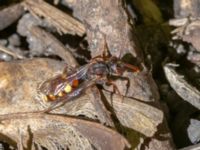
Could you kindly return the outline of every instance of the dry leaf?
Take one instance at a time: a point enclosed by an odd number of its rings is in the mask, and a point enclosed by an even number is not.
[[[20,3],[13,5],[4,9],[0,11],[0,30],[3,30],[4,29],[13,23],[21,16],[24,11],[24,10]]]
[[[95,122],[88,121],[70,117],[57,115],[50,115],[42,113],[15,113],[17,114],[0,115],[0,119],[1,123],[0,128],[0,132],[8,137],[14,141],[19,142],[22,135],[22,144],[24,148],[32,147],[32,149],[35,149],[44,147],[50,150],[54,150],[62,148],[65,149],[69,148],[70,149],[92,149],[92,145],[97,149],[108,149],[113,150],[117,149],[122,150],[126,147],[130,148],[129,144],[125,138],[115,131]],[[28,140],[32,140],[31,145],[27,145]],[[20,134],[16,131],[20,130]]]
[[[44,17],[48,23],[52,25],[57,29],[60,34],[65,33],[63,34],[69,33],[74,35],[76,34],[80,36],[82,36],[85,32],[85,27],[77,20],[76,20],[67,14],[54,7],[42,0],[26,0],[23,4],[33,15],[38,16]]]
[[[165,74],[171,86],[182,99],[188,102],[197,108],[200,109],[200,93],[196,88],[191,85],[185,80],[184,81],[184,77],[178,74],[175,70],[174,66],[178,66],[174,64],[166,64],[164,67]]]

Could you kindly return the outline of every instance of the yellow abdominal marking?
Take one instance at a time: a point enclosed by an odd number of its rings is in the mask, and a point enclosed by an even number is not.
[[[65,92],[68,93],[72,91],[72,89],[71,85],[67,84],[65,88],[64,89]]]
[[[63,92],[59,92],[58,95],[60,97],[64,96],[63,95]]]
[[[53,95],[52,94],[48,95],[48,96],[51,102],[52,101],[56,100],[56,97]]]
[[[44,97],[43,95],[43,99],[46,103],[48,100],[48,99],[46,95]]]

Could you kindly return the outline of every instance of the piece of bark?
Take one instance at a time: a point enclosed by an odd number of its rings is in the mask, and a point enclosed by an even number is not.
[[[68,64],[70,64],[71,67],[77,67],[78,65],[78,64],[73,56],[67,48],[59,41],[50,33],[49,33],[42,29],[36,26],[34,26],[29,29],[32,38],[34,37],[39,41],[37,42],[41,42],[44,47],[46,47],[47,51],[51,53],[51,54],[55,54],[59,56],[61,58]]]
[[[71,1],[65,0],[66,3],[74,10],[73,13],[75,17],[82,21],[87,28],[87,37],[89,44],[90,49],[92,53],[92,56],[95,56],[101,54],[103,50],[104,42],[104,36],[101,36],[103,35],[99,33],[99,31],[104,34],[105,34],[108,47],[111,53],[112,54],[116,56],[122,56],[128,52],[139,59],[141,58],[141,52],[134,42],[131,41],[135,40],[136,41],[132,35],[131,37],[130,31],[132,30],[128,22],[128,18],[122,6],[122,2],[117,0],[109,1],[105,0],[99,1],[100,0],[96,0],[94,1],[90,0],[86,2],[82,1]],[[93,32],[96,31],[98,32]]]
[[[195,64],[200,67],[200,53],[196,51],[192,51],[192,49],[188,54],[187,59],[191,62]]]
[[[186,42],[191,43],[197,51],[200,51],[200,46],[198,42],[198,40],[200,36],[200,20],[198,18],[194,18],[190,17],[192,18],[176,19],[174,19],[170,20],[169,24],[178,27],[172,31],[173,37],[173,39],[181,39]]]
[[[39,85],[48,78],[49,78],[55,74],[60,73],[61,73],[64,66],[65,66],[64,63],[58,62],[53,60],[45,59],[37,59],[33,60],[24,60],[18,61],[4,62],[0,62],[0,98],[2,110],[1,108],[1,114],[7,113],[34,111],[44,108],[44,106],[40,104],[42,103],[42,99],[38,98],[37,99]]]
[[[130,98],[124,98],[123,102],[121,102],[121,97],[116,95],[113,95],[113,100],[114,98],[113,105],[112,105],[117,116],[121,124],[126,127],[131,128],[137,131],[138,131],[148,137],[152,137],[158,131],[157,128],[162,122],[164,117],[162,111],[145,103],[134,100]],[[105,92],[105,95],[108,100],[109,100],[110,94]],[[112,100],[109,102],[112,103]]]
[[[23,4],[25,8],[29,10],[33,15],[38,16],[44,17],[48,23],[54,26],[60,34],[65,33],[63,34],[67,34],[67,33],[75,35],[76,34],[80,36],[82,36],[85,32],[85,27],[77,20],[73,18],[67,14],[54,7],[42,0],[26,0]]]
[[[58,56],[63,59],[66,63],[71,65],[71,67],[75,67],[78,66],[78,65],[75,59],[68,49],[54,36],[50,33],[39,27],[39,25],[43,25],[42,20],[37,19],[33,16],[31,14],[27,14],[23,16],[18,25],[18,33],[23,36],[26,36],[27,42],[29,43],[30,53],[32,56],[45,55],[54,55]]]
[[[174,0],[173,3],[174,3],[173,8],[174,6],[174,16],[177,18],[184,18],[189,16],[198,17],[200,13],[200,8],[199,10],[200,4],[200,2],[197,0]]]
[[[200,144],[195,144],[197,145],[189,146],[184,148],[178,149],[181,150],[196,150],[200,149]]]
[[[14,114],[10,114],[0,115],[0,120],[2,124],[0,128],[1,133],[6,135],[14,141],[20,140],[22,144],[19,144],[26,148],[31,147],[32,149],[36,149],[35,145],[40,147],[44,147],[51,150],[55,149],[56,150],[61,148],[66,149],[68,148],[73,149],[92,149],[92,145],[97,149],[108,149],[113,150],[117,149],[122,150],[126,148],[124,147],[130,148],[130,144],[128,142],[125,138],[115,131],[104,126],[100,124],[93,122],[70,117],[58,115],[52,115],[41,113],[18,113]],[[29,129],[32,133],[32,137],[28,137],[27,130]],[[32,145],[24,144],[29,142],[27,141],[32,139]],[[18,130],[21,130],[20,134],[16,134]],[[65,138],[60,140],[60,137]],[[75,137],[69,137],[73,135]],[[81,143],[77,143],[78,140]],[[56,127],[56,132],[54,131]],[[70,136],[70,131],[72,133]],[[21,138],[23,135],[23,139]]]
[[[191,85],[185,80],[184,80],[183,76],[179,75],[175,70],[176,69],[172,67],[177,65],[173,64],[166,64],[164,67],[165,74],[171,86],[182,99],[188,102],[197,108],[200,109],[200,93],[195,87]]]
[[[172,32],[174,33],[185,41],[189,42],[193,44],[195,48],[199,49],[199,46],[196,39],[198,39],[199,29],[200,23],[199,18],[199,14],[200,10],[199,7],[200,2],[197,0],[192,1],[188,0],[174,0],[174,6],[175,18],[170,20],[169,24],[178,27]]]
[[[20,3],[13,5],[4,9],[0,11],[0,31],[4,29],[13,23],[23,14],[24,10],[22,6],[21,7],[21,3]]]
[[[199,66],[199,55],[195,55],[196,51],[199,53],[200,49],[199,41],[200,29],[199,10],[199,1],[197,0],[192,1],[188,0],[174,0],[174,6],[175,18],[170,20],[169,23],[171,25],[176,27],[172,32],[173,36],[173,40],[177,40],[177,39],[181,40],[185,42],[191,43],[194,48],[187,48],[189,52],[187,57],[189,61],[190,61],[198,66]]]
[[[192,144],[195,144],[199,142],[200,140],[200,132],[196,132],[200,130],[200,121],[197,119],[191,118],[190,121],[190,123],[187,130],[188,134],[188,136]]]

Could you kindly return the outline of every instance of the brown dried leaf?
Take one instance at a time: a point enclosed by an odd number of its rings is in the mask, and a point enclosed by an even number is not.
[[[24,112],[38,110],[39,108],[43,108],[42,104],[42,100],[37,98],[38,94],[37,90],[39,86],[46,78],[50,78],[53,74],[57,73],[61,73],[62,69],[63,69],[64,65],[63,63],[52,60],[46,59],[29,59],[31,60],[26,60],[7,62],[0,62],[0,71],[1,69],[0,76],[0,105],[1,109],[0,114],[4,114],[18,112]]]
[[[196,150],[200,149],[200,144],[197,144],[193,145],[179,149],[182,150]]]
[[[6,8],[0,11],[0,30],[3,30],[4,29],[13,23],[21,16],[24,11],[24,10],[20,3],[19,3],[17,4],[16,4],[12,6]]]
[[[114,98],[113,105],[114,109],[118,118],[122,124],[123,125],[130,128],[135,130],[143,134],[148,137],[151,137],[156,133],[158,125],[162,123],[164,117],[162,111],[156,108],[142,102],[137,101],[130,98],[124,98],[123,102],[122,103],[120,102],[121,98],[121,97],[114,95],[113,100]],[[106,95],[108,96],[109,94],[107,93]]]
[[[172,31],[172,34],[174,34],[173,39],[182,39],[182,40],[192,44],[199,52],[200,50],[200,46],[198,42],[199,35],[200,21],[198,18],[194,18],[190,17],[192,18],[188,18],[174,19],[170,20],[169,24],[173,26],[178,27]]]
[[[195,0],[191,1],[192,0],[174,0],[174,14],[176,18],[181,18],[191,16],[195,17],[199,17],[199,1]]]
[[[64,60],[65,60],[66,63],[71,65],[71,67],[79,66],[78,65],[78,64],[73,56],[67,48],[59,41],[50,33],[49,33],[42,29],[36,26],[33,26],[29,29],[30,33],[30,34],[32,38],[35,37],[39,42],[43,44],[43,47],[48,47],[48,49],[51,49],[51,53],[52,53],[59,56],[60,57]]]
[[[194,27],[188,34],[184,35],[183,36],[183,41],[185,41],[192,44],[197,51],[200,51],[200,45],[199,41],[200,35],[200,23],[199,21],[199,26]]]
[[[27,8],[33,15],[37,16],[41,16],[45,18],[48,22],[48,23],[52,25],[57,29],[60,34],[65,33],[63,34],[69,33],[74,35],[76,34],[80,36],[81,36],[85,33],[85,29],[83,25],[77,20],[68,15],[69,14],[64,13],[58,9],[57,9],[49,4],[42,0],[27,0],[23,3],[26,9]]]
[[[126,139],[115,131],[111,129],[107,128],[102,125],[97,123],[70,117],[64,116],[43,114],[39,113],[15,113],[17,114],[0,115],[0,122],[1,120],[0,133],[4,134],[14,141],[18,142],[21,136],[23,137],[22,142],[25,148],[30,147],[26,144],[31,137],[28,137],[27,130],[28,126],[32,134],[32,148],[36,149],[35,145],[42,147],[42,146],[50,150],[53,149],[55,150],[61,148],[68,149],[66,148],[75,149],[92,149],[92,145],[98,149],[108,149],[113,150],[117,149],[122,150],[126,147],[130,147],[130,146]],[[20,130],[22,135],[19,135],[17,131]]]
[[[134,35],[130,35],[131,29],[130,24],[129,24],[127,15],[124,10],[122,6],[122,1],[118,0],[100,0],[102,1],[96,0],[87,0],[89,1],[79,0],[71,1],[65,0],[65,1],[74,11],[73,10],[73,15],[79,19],[85,22],[86,28],[88,25],[87,32],[87,37],[92,56],[96,56],[100,54],[101,54],[103,48],[102,46],[104,41],[104,37],[98,32],[104,33],[106,36],[106,40],[108,44],[109,49],[112,55],[117,56],[122,56],[128,52],[139,59],[140,59],[141,55],[141,51],[139,51],[139,49],[135,44],[136,40],[135,38],[133,43],[132,39],[133,41]]]

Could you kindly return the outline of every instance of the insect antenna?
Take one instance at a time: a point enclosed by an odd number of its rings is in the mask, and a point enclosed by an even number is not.
[[[124,67],[127,69],[129,69],[133,72],[140,72],[140,69],[136,66],[126,63],[123,63]]]

